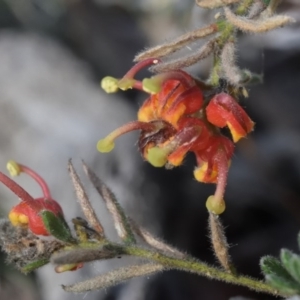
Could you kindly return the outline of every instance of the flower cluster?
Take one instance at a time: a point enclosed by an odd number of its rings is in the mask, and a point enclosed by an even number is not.
[[[223,197],[227,179],[227,174],[234,148],[234,142],[247,135],[253,128],[254,124],[244,110],[230,94],[224,92],[216,94],[210,99],[205,99],[200,83],[184,71],[178,70],[162,73],[139,81],[133,78],[139,70],[150,65],[157,64],[159,60],[150,58],[138,63],[120,80],[110,77],[105,77],[101,83],[102,88],[109,93],[115,92],[119,89],[126,90],[132,88],[139,89],[151,94],[138,111],[137,120],[124,125],[111,133],[106,137],[98,142],[97,147],[100,152],[110,152],[114,147],[114,142],[116,138],[125,133],[135,130],[141,131],[138,143],[140,151],[145,160],[156,167],[173,167],[181,165],[188,152],[192,152],[196,155],[197,166],[194,171],[194,175],[197,181],[207,183],[217,183],[216,193],[207,199],[206,205],[208,210],[216,214],[221,214],[225,209],[225,203]],[[219,129],[226,126],[230,129],[232,140],[223,135]]]

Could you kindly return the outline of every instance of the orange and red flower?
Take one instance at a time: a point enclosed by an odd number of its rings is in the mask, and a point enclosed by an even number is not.
[[[63,212],[61,207],[51,196],[50,191],[46,182],[35,172],[31,169],[23,165],[17,163],[13,161],[8,161],[7,167],[11,175],[12,176],[16,176],[21,173],[25,173],[35,179],[40,186],[43,192],[43,197],[35,199],[31,196],[20,186],[4,174],[0,172],[0,181],[8,187],[12,191],[21,199],[20,203],[13,207],[9,214],[9,218],[11,222],[15,226],[27,226],[34,234],[38,235],[42,235],[46,236],[51,235],[47,230],[40,214],[41,211],[50,211],[56,216],[63,218]]]
[[[105,138],[98,142],[97,147],[100,152],[110,152],[114,147],[114,140],[122,134],[135,130],[141,130],[138,144],[142,156],[155,167],[169,166],[177,166],[181,165],[187,153],[192,152],[196,155],[197,167],[193,172],[197,181],[208,183],[217,183],[215,195],[209,197],[206,205],[209,210],[217,214],[223,213],[225,206],[223,197],[227,180],[227,175],[234,148],[233,142],[228,138],[222,135],[219,128],[228,127],[235,142],[244,137],[253,129],[254,124],[244,110],[233,97],[226,93],[218,93],[210,100],[204,101],[203,93],[196,80],[184,71],[178,70],[159,74],[150,78],[145,78],[142,82],[134,79],[135,74],[142,68],[159,62],[155,59],[148,59],[137,64],[120,80],[110,77],[103,78],[101,85],[108,92],[116,92],[119,88],[125,90],[131,88],[136,88],[150,93],[149,97],[140,108],[137,115],[137,120],[124,125],[114,131]]]

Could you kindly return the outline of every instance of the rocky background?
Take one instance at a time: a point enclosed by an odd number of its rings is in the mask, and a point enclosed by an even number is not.
[[[196,7],[193,1],[167,0],[162,1],[146,0],[55,0],[51,1],[33,0],[0,0],[0,169],[4,172],[6,160],[15,159],[38,171],[48,182],[55,198],[62,204],[68,220],[81,215],[67,171],[67,161],[71,157],[79,171],[82,158],[97,172],[114,191],[130,216],[173,245],[210,263],[215,263],[207,236],[207,215],[204,202],[215,187],[197,183],[192,176],[194,158],[189,156],[183,167],[170,171],[155,169],[143,162],[136,149],[134,133],[119,139],[115,150],[107,155],[97,153],[95,145],[98,139],[120,125],[135,118],[135,113],[145,95],[133,92],[105,95],[99,87],[99,80],[106,75],[121,77],[131,65],[134,54],[146,46],[162,42],[208,22],[212,17],[208,12]],[[256,125],[255,133],[238,144],[232,163],[226,195],[228,209],[222,217],[227,229],[233,259],[239,272],[261,277],[258,265],[259,258],[266,254],[277,255],[282,246],[298,252],[296,238],[300,225],[300,101],[299,97],[300,75],[300,28],[297,24],[266,35],[250,36],[241,39],[239,59],[240,65],[264,74],[265,81],[263,85],[250,87],[250,97],[243,103]],[[105,291],[79,295],[67,294],[59,285],[86,279],[122,264],[129,264],[129,259],[89,264],[79,271],[57,275],[50,265],[29,276],[23,276],[4,263],[5,258],[2,254],[0,261],[0,299],[33,300],[74,300],[78,299],[133,300],[240,299],[274,299],[269,296],[256,294],[245,289],[179,272],[168,272],[149,278],[141,278]],[[87,182],[87,189],[94,205],[111,238],[117,240],[110,219],[94,191]],[[18,199],[3,185],[0,189],[0,217],[4,217]],[[281,10],[300,20],[300,4],[298,0],[288,0],[281,5]],[[40,191],[32,181],[24,175],[16,180],[34,196],[38,196]],[[193,74],[206,77],[209,66],[209,60],[192,68]]]

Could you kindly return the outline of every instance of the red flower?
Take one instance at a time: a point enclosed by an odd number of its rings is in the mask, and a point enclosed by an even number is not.
[[[29,228],[31,232],[37,235],[50,236],[55,233],[52,233],[47,230],[41,215],[42,212],[50,212],[57,217],[65,222],[62,209],[58,202],[52,198],[48,186],[42,177],[41,177],[35,172],[29,168],[10,160],[7,164],[7,168],[12,176],[16,176],[23,172],[35,179],[40,186],[43,192],[43,197],[37,198],[35,199],[31,196],[19,185],[0,171],[0,181],[10,189],[15,194],[21,199],[21,202],[12,208],[9,214],[9,219],[14,226],[24,226]],[[76,264],[72,264],[60,265],[55,268],[56,272],[73,271],[83,267],[83,263]]]
[[[4,184],[21,199],[22,202],[13,207],[9,214],[9,218],[12,224],[16,226],[27,226],[34,234],[39,235],[43,235],[47,236],[52,234],[47,231],[47,230],[39,213],[44,210],[52,212],[54,215],[59,216],[63,219],[63,212],[61,206],[52,198],[48,187],[46,183],[39,175],[29,168],[23,165],[17,163],[13,161],[8,161],[7,167],[13,177],[23,172],[27,174],[37,181],[37,182],[41,187],[44,195],[42,197],[34,199],[20,186],[4,174],[0,172],[0,181]]]
[[[179,166],[188,152],[192,152],[196,155],[197,165],[194,175],[197,181],[209,183],[217,183],[217,188],[215,194],[209,197],[207,203],[207,208],[218,215],[223,212],[225,208],[223,197],[227,179],[227,174],[234,148],[233,142],[221,134],[219,129],[227,125],[231,132],[235,142],[252,130],[253,123],[246,113],[233,97],[225,93],[217,94],[205,105],[202,90],[190,75],[180,70],[159,74],[150,78],[146,78],[141,82],[134,79],[135,74],[143,67],[157,63],[157,59],[148,59],[137,64],[120,80],[110,77],[103,78],[101,85],[108,92],[115,92],[119,88],[125,90],[131,88],[136,88],[147,92],[151,94],[138,111],[137,120],[124,125],[114,131],[105,138],[98,142],[97,147],[100,152],[110,152],[114,147],[114,140],[122,134],[135,130],[141,130],[138,144],[142,156],[155,167],[170,166]]]

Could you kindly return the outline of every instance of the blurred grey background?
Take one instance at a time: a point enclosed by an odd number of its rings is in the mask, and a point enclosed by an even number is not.
[[[155,169],[143,162],[137,150],[135,134],[126,135],[118,140],[115,150],[107,155],[96,153],[97,140],[125,122],[135,119],[136,111],[146,96],[133,91],[111,95],[104,94],[99,87],[99,80],[108,74],[119,78],[131,67],[134,54],[147,46],[163,42],[209,22],[214,17],[209,12],[195,6],[194,1],[166,0],[0,0],[0,170],[5,171],[6,160],[14,159],[35,169],[47,180],[55,198],[62,204],[68,219],[81,215],[67,171],[67,160],[72,158],[82,177],[80,162],[83,158],[105,181],[114,191],[130,216],[149,230],[180,249],[210,263],[216,263],[207,238],[207,214],[204,203],[207,196],[213,192],[214,186],[197,183],[193,178],[194,157],[188,157],[184,166],[171,171]],[[298,252],[296,238],[300,225],[300,28],[297,24],[268,34],[243,36],[240,41],[239,64],[254,71],[264,73],[265,81],[263,85],[250,87],[250,96],[243,104],[256,124],[255,132],[237,145],[231,168],[226,194],[227,210],[222,218],[227,230],[232,256],[239,272],[261,278],[258,265],[259,257],[267,254],[278,255],[280,248],[285,247]],[[105,291],[76,295],[65,293],[59,285],[86,279],[121,265],[131,263],[129,259],[87,264],[81,271],[56,274],[51,266],[47,266],[30,276],[23,276],[4,263],[5,257],[0,255],[0,299],[31,300],[119,299],[126,300],[182,300],[206,299],[210,300],[241,299],[275,299],[266,295],[253,293],[245,289],[179,272],[168,272],[148,278],[137,279]],[[111,239],[117,240],[111,221],[95,192],[85,179],[90,197]],[[0,217],[6,217],[8,210],[19,200],[3,185],[0,189]],[[300,20],[300,4],[298,0],[287,0],[280,6],[282,11]],[[39,188],[26,176],[15,179],[34,196],[39,196]],[[192,74],[206,78],[210,65],[210,59],[191,68]]]

